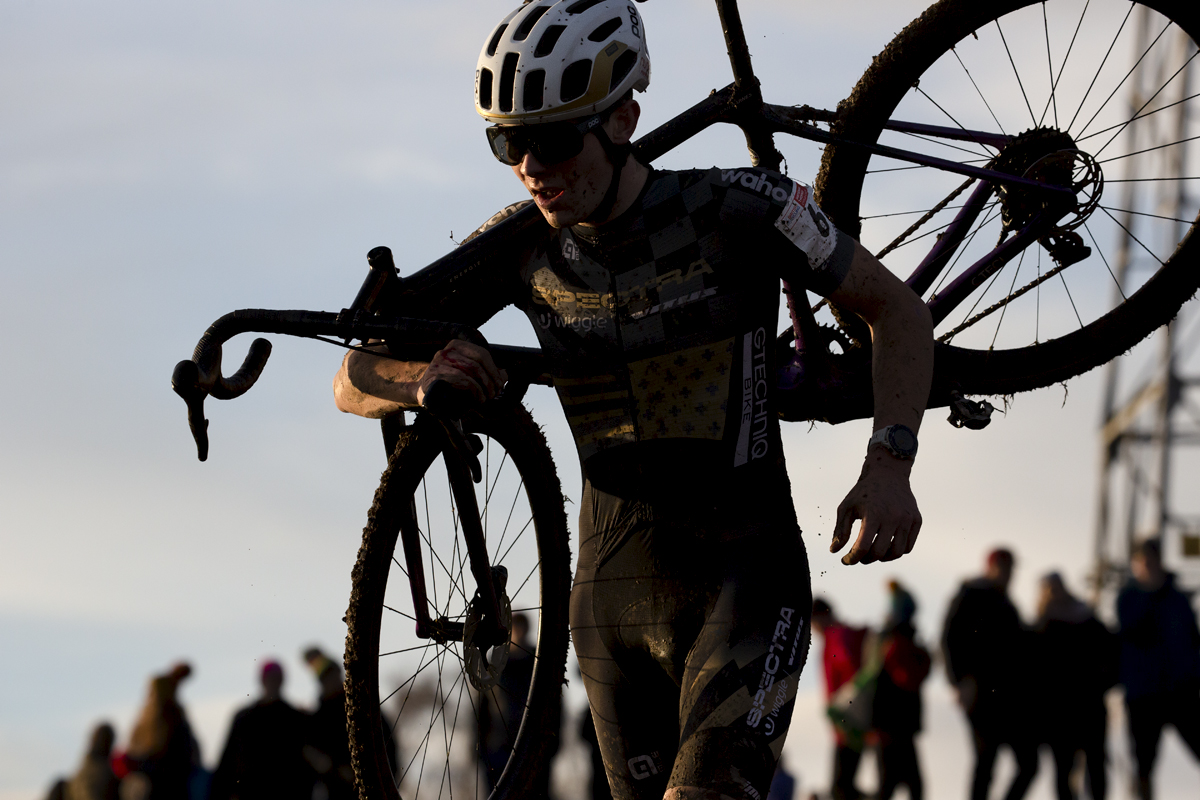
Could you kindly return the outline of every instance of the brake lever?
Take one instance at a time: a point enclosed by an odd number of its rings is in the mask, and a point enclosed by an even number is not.
[[[172,389],[185,401],[188,411],[188,422],[197,447],[198,459],[202,462],[207,460],[209,441],[207,433],[208,421],[204,415],[204,401],[210,392],[202,385],[199,367],[194,361],[184,360],[177,364],[172,375]]]

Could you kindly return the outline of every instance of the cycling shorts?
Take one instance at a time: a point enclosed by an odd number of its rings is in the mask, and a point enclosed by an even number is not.
[[[685,515],[676,506],[668,517],[647,504],[606,495],[589,483],[585,485],[580,526],[580,556],[570,605],[573,639],[612,793],[618,800],[659,800],[669,787],[697,786],[735,798],[766,799],[791,717],[798,680],[809,646],[812,597],[807,557],[790,502],[780,507],[775,526],[745,525],[720,508],[704,508]],[[601,554],[604,523],[615,520],[627,528],[618,546]]]

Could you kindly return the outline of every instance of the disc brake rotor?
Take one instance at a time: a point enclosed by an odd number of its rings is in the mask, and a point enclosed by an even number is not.
[[[491,647],[487,653],[475,642],[482,617],[482,603],[477,594],[467,606],[464,628],[464,657],[466,674],[473,687],[481,691],[495,685],[507,663],[509,656],[510,640],[506,638],[502,643]],[[511,630],[512,624],[511,619],[512,615],[510,599],[500,586],[496,586],[498,597],[500,624],[507,630]]]

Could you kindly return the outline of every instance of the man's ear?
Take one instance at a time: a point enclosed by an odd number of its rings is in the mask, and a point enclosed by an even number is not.
[[[640,115],[640,107],[637,101],[631,98],[619,106],[611,115],[605,124],[605,129],[613,143],[618,145],[625,144],[631,141]]]

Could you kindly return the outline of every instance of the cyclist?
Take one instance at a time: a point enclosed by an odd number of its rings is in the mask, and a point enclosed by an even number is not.
[[[797,679],[807,654],[812,597],[807,560],[795,517],[773,402],[773,345],[781,281],[818,292],[864,319],[872,328],[875,429],[859,479],[839,508],[831,550],[838,552],[850,541],[854,520],[863,521],[844,564],[894,559],[911,550],[922,521],[907,480],[932,373],[932,325],[925,305],[862,247],[832,226],[812,201],[809,187],[762,169],[656,171],[632,158],[630,143],[641,111],[631,92],[648,88],[650,69],[643,19],[625,0],[534,0],[511,12],[488,36],[478,62],[475,95],[494,155],[512,168],[549,224],[535,242],[511,256],[511,265],[451,291],[433,313],[476,326],[510,302],[526,312],[554,366],[554,383],[576,442],[585,478],[580,515],[578,564],[570,609],[573,637],[612,791],[618,798],[765,798],[791,716]],[[506,378],[482,348],[456,340],[425,364],[401,363],[358,352],[349,352],[333,384],[339,409],[377,418],[419,405],[432,383],[442,379],[484,401],[499,392]]]

